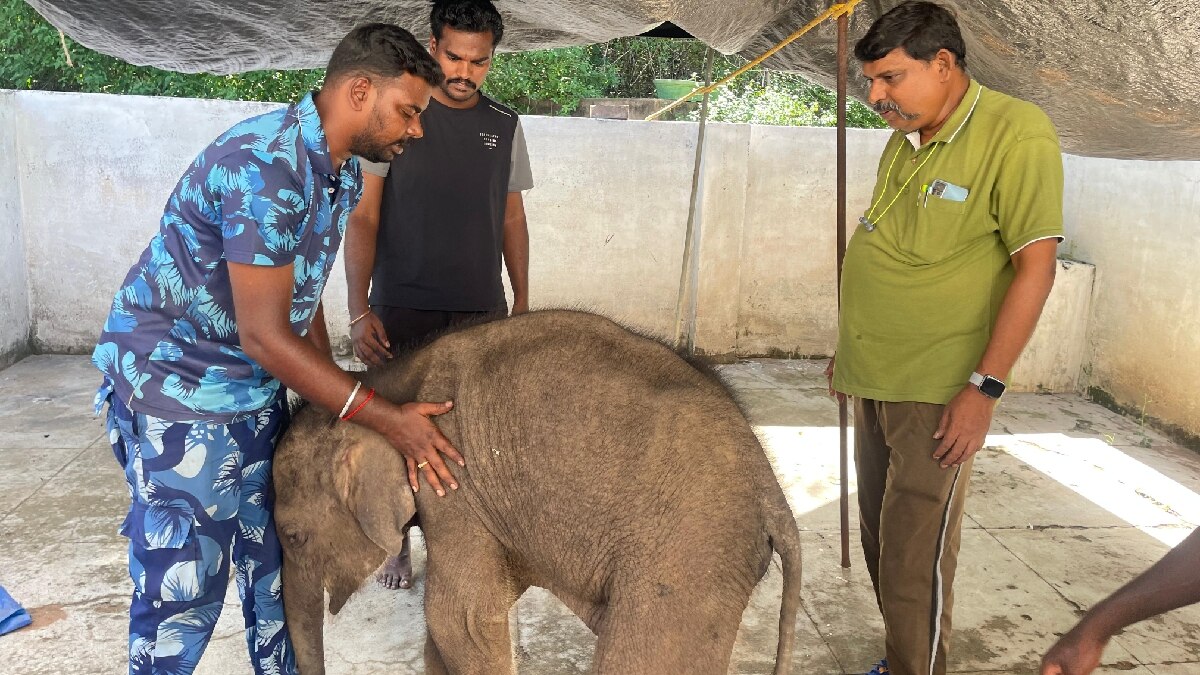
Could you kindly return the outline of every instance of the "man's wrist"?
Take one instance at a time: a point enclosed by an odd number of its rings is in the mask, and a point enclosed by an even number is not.
[[[976,371],[971,373],[969,379],[969,383],[978,389],[979,392],[985,396],[992,399],[998,399],[1002,397],[1006,389],[1006,384],[998,378],[992,375]]]
[[[389,431],[388,427],[390,422],[395,418],[395,413],[399,411],[399,406],[377,394],[371,401],[369,405],[364,406],[358,415],[352,421],[386,437]]]
[[[371,311],[368,307],[368,309],[359,314],[352,314],[348,325],[352,328],[368,317],[371,313]]]
[[[1111,598],[1107,598],[1088,611],[1078,625],[1078,630],[1082,633],[1089,636],[1098,641],[1106,642],[1129,623],[1121,617],[1121,607]]]

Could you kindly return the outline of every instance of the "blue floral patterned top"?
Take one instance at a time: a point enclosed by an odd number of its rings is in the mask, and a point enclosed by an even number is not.
[[[357,158],[346,161],[335,174],[312,93],[295,105],[240,122],[203,150],[183,175],[168,200],[157,234],[128,274],[116,297],[93,356],[93,363],[107,376],[100,397],[110,388],[133,410],[172,421],[233,421],[270,405],[282,393],[281,383],[243,352],[239,340],[227,262],[269,266],[294,265],[294,286],[290,317],[294,333],[306,335],[343,236],[349,214],[361,196],[361,175]]]

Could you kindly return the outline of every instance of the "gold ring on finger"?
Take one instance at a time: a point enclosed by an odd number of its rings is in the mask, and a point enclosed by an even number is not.
[[[428,460],[423,462],[419,463],[416,465],[418,469],[422,469],[429,464]]]

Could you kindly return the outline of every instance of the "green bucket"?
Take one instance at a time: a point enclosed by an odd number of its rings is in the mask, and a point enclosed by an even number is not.
[[[657,98],[672,100],[676,100],[688,94],[692,91],[701,86],[698,82],[692,80],[670,79],[654,79],[655,90]],[[697,95],[689,98],[690,101],[699,101],[703,99],[702,95]]]

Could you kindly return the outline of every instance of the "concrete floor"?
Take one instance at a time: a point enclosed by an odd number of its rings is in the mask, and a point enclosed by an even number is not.
[[[1087,607],[1152,563],[1200,523],[1200,456],[1129,420],[1074,396],[1013,394],[999,407],[988,444],[976,462],[959,570],[951,667],[957,673],[1032,673],[1043,650]],[[0,674],[123,673],[129,584],[125,566],[125,542],[115,532],[127,506],[123,478],[89,406],[98,377],[83,357],[37,356],[0,372],[0,583],[35,616],[33,626],[0,638]],[[824,392],[821,361],[762,361],[722,367],[722,373],[743,398],[768,448],[804,533],[805,583],[794,674],[862,673],[882,652],[881,623],[856,543],[849,571],[839,567],[837,409]],[[332,674],[421,673],[421,581],[423,558],[418,545],[416,589],[391,593],[369,583],[327,626],[327,657]],[[1167,675],[1200,674],[1200,606],[1141,623],[1114,639],[1106,655],[1104,672]],[[586,672],[594,638],[550,595],[533,588],[518,604],[522,672],[540,675]],[[774,567],[745,614],[731,672],[770,673],[780,587]],[[232,583],[227,607],[199,673],[227,675],[249,672]]]

